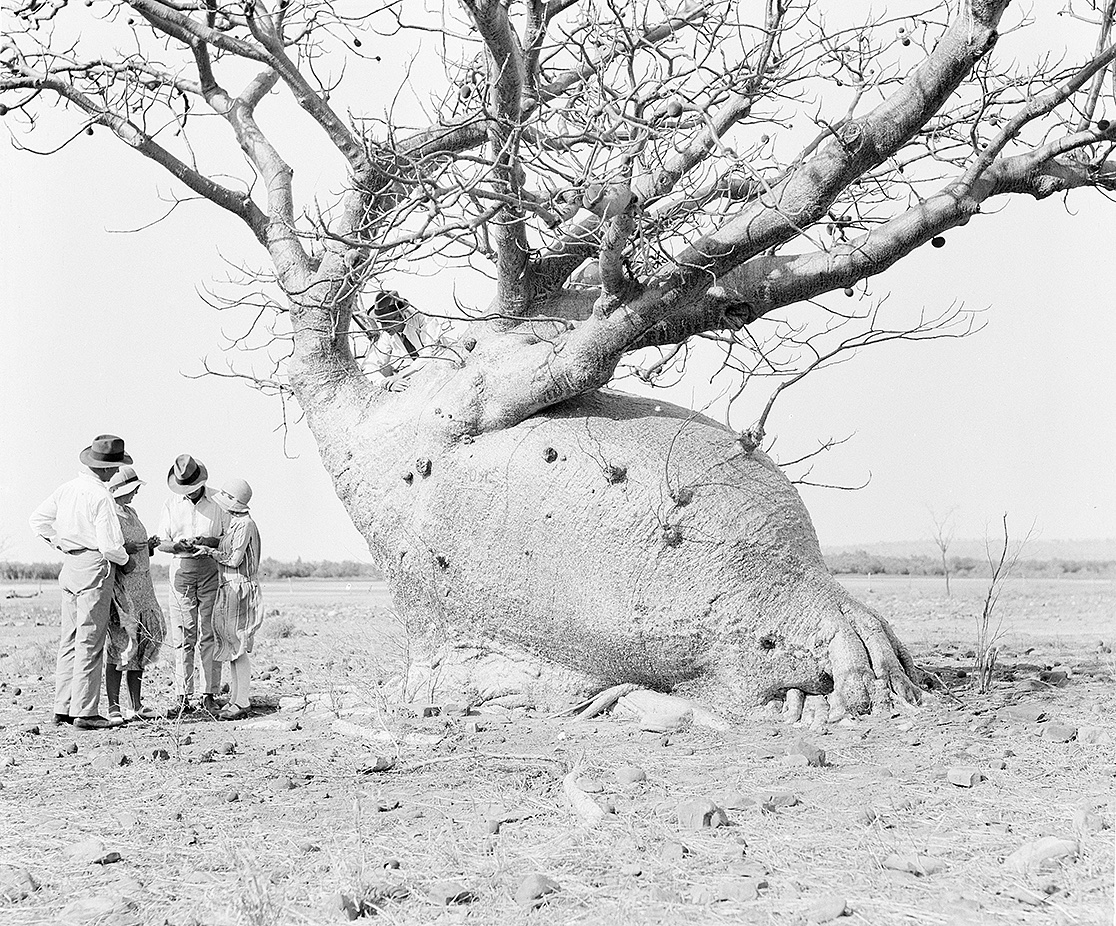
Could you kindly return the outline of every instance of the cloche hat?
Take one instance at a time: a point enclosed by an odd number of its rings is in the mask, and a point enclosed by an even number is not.
[[[132,463],[132,458],[126,453],[124,440],[116,435],[102,434],[93,439],[90,446],[81,451],[79,458],[82,464],[92,468],[113,468]]]
[[[125,465],[121,467],[108,483],[108,488],[114,498],[119,498],[134,491],[146,483],[139,478],[135,470],[130,466]]]
[[[178,456],[168,473],[167,482],[172,492],[186,496],[207,483],[208,473],[205,465],[188,454]]]
[[[214,501],[221,507],[227,511],[241,513],[249,511],[248,504],[252,496],[252,489],[244,479],[234,478],[225,482],[222,487],[212,496]]]

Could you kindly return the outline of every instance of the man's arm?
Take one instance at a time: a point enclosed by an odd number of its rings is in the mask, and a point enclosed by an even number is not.
[[[93,514],[99,552],[109,561],[122,566],[128,563],[129,557],[113,500],[106,494],[105,498],[96,500]]]
[[[57,535],[54,526],[54,522],[57,515],[57,505],[56,492],[40,504],[30,515],[29,522],[31,529],[47,543],[52,547],[56,547],[56,539]]]

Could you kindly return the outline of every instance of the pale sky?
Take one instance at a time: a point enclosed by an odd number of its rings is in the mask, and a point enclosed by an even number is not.
[[[19,152],[0,139],[0,314],[0,537],[9,540],[8,559],[51,559],[51,551],[31,537],[26,518],[37,503],[78,470],[77,453],[99,432],[123,435],[141,476],[149,481],[134,503],[150,530],[157,522],[168,468],[177,454],[188,450],[208,464],[213,483],[235,474],[251,482],[266,556],[370,560],[366,547],[334,495],[305,425],[291,426],[284,443],[278,402],[229,379],[193,379],[206,355],[220,365],[222,334],[235,321],[208,307],[199,295],[205,285],[228,274],[227,260],[260,260],[259,248],[238,222],[208,203],[186,203],[166,221],[133,235],[113,232],[150,223],[166,210],[155,196],[173,189],[170,179],[100,131],[50,158]],[[812,477],[825,482],[872,482],[858,493],[806,488],[803,492],[823,546],[929,537],[929,509],[956,509],[958,536],[980,538],[1003,511],[1047,540],[1116,538],[1116,430],[1112,408],[1116,387],[1116,302],[1111,285],[1116,206],[1092,191],[1077,191],[1067,202],[1014,200],[950,233],[945,249],[924,249],[872,282],[876,295],[890,292],[894,305],[937,312],[956,301],[985,312],[986,329],[965,340],[874,347],[852,362],[806,379],[781,398],[768,427],[786,458],[796,456],[818,441],[855,432],[853,439],[821,460]],[[704,407],[717,393],[696,367],[689,381],[663,398]],[[449,300],[444,280],[409,282],[408,298],[418,305]]]

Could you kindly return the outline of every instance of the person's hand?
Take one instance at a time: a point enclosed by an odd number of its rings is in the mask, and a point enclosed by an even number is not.
[[[143,544],[129,541],[125,541],[124,546],[125,552],[131,556],[140,550],[145,545]]]
[[[181,540],[174,543],[172,549],[172,553],[179,555],[190,552],[193,552],[195,548],[193,544],[186,540]]]

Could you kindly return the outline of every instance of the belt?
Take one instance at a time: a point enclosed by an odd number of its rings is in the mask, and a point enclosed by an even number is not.
[[[68,555],[78,555],[91,552],[98,552],[100,551],[92,548],[86,548],[82,548],[68,550],[61,551]]]

